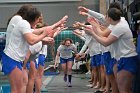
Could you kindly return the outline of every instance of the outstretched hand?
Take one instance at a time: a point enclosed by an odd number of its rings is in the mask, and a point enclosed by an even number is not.
[[[47,31],[47,36],[49,37],[53,37],[56,30],[56,29],[61,28],[62,31],[65,27],[65,23],[67,22],[68,16],[66,14],[63,18],[54,24],[50,26],[45,27],[48,29],[46,29]]]
[[[96,28],[96,27],[101,25],[99,23],[95,18],[91,16],[87,18],[87,20],[92,26]]]
[[[96,28],[95,28],[91,25],[84,25],[83,31],[84,29],[85,33],[91,35],[94,31],[95,33]]]
[[[55,28],[59,27],[65,26],[66,21],[67,23],[68,16],[66,14],[63,18],[54,24],[52,26],[53,29],[57,29]]]
[[[69,28],[67,27],[57,27],[59,28],[55,29],[55,34],[54,32],[53,38],[54,38],[63,31]]]
[[[99,24],[99,22],[97,21],[98,20],[93,17],[93,16],[89,16],[87,19],[87,21],[91,23],[94,22]]]
[[[78,29],[85,26],[83,23],[79,22],[76,21],[73,25],[73,27]]]
[[[81,12],[88,13],[89,8],[88,10],[86,7],[80,6],[78,8],[80,13]]]
[[[79,14],[85,16],[89,16],[89,14],[88,13],[79,11]]]
[[[53,38],[49,37],[45,37],[44,39],[43,37],[42,43],[45,44],[51,44],[55,42]]]

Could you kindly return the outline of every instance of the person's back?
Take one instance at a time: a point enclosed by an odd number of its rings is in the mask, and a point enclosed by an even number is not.
[[[7,38],[6,39],[6,45],[5,45],[7,48],[7,44],[8,44],[10,39],[9,39],[11,35],[11,33],[15,27],[17,23],[21,20],[22,20],[22,17],[18,15],[14,15],[16,16],[12,17],[8,25],[6,33],[6,37],[9,37]]]

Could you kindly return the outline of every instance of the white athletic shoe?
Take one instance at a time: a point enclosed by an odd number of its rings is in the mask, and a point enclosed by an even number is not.
[[[69,81],[68,83],[68,87],[72,87],[71,83]]]

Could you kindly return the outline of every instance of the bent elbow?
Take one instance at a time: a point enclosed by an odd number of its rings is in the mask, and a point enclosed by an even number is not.
[[[28,41],[29,46],[30,45],[34,45],[36,42],[33,40],[29,40],[31,41]]]

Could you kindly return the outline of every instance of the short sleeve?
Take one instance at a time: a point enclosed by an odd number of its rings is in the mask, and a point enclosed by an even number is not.
[[[25,20],[21,20],[18,25],[19,27],[19,32],[20,30],[22,34],[30,33],[33,32],[33,29],[31,29],[31,25],[29,24],[30,23]]]
[[[31,51],[31,54],[35,54],[40,52],[42,48],[42,42],[39,42],[31,46],[29,46],[29,50]]]
[[[62,48],[62,45],[60,45],[57,50],[59,53]]]
[[[112,35],[118,38],[125,33],[125,29],[122,28],[124,27],[118,26],[117,26],[113,28],[111,32],[111,36]]]

